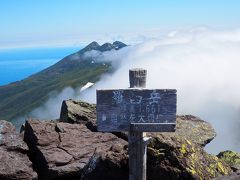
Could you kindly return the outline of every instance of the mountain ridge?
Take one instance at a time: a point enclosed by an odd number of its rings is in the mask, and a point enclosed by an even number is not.
[[[101,46],[95,41],[93,41],[84,48],[76,52],[65,57],[59,61],[55,64],[45,69],[22,80],[15,82],[9,84],[4,86],[0,86],[0,119],[5,119],[10,121],[17,117],[26,115],[32,111],[35,108],[43,104],[49,97],[49,93],[54,91],[58,92],[67,87],[73,87],[73,88],[85,85],[89,81],[94,83],[99,80],[102,74],[112,72],[113,70],[111,63],[107,62],[103,64],[104,60],[100,62],[91,63],[91,58],[84,57],[84,53],[88,51],[95,50],[100,51],[100,47],[101,47],[101,52],[112,50],[118,50],[128,45],[120,42],[114,42],[115,45],[111,44],[111,48],[107,47],[104,44]],[[121,48],[116,47],[120,44]]]
[[[100,45],[95,41],[93,41],[84,48],[78,51],[78,53],[82,53],[81,54],[86,52],[88,51],[95,50],[103,52],[111,50],[117,50],[127,46],[127,45],[119,41],[115,41],[111,44],[112,43],[107,42],[101,45]]]

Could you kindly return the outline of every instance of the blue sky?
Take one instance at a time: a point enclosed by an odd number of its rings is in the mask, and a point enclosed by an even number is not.
[[[108,40],[114,37],[116,39],[131,35],[145,35],[146,32],[157,30],[162,31],[200,26],[205,26],[213,28],[236,28],[240,26],[240,0],[121,0],[117,1],[103,0],[45,0],[38,1],[26,0],[0,0],[0,48],[30,46],[76,45],[87,43],[94,40]]]

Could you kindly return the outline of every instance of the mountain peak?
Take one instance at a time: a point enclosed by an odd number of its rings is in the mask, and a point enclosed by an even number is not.
[[[99,50],[100,45],[95,41],[92,42],[78,52],[82,54],[83,54],[88,51],[95,50]]]
[[[98,50],[100,46],[96,41],[94,41],[92,42],[86,46],[86,47],[81,50],[81,52],[85,52],[93,50]]]
[[[112,50],[113,49],[117,50],[122,48],[126,46],[127,46],[127,45],[119,41],[112,42],[114,43],[112,44],[107,42],[100,46],[96,41],[94,41],[92,42],[78,52],[79,53],[83,54],[88,51],[95,50],[103,52]]]
[[[113,42],[113,47],[114,45],[115,49],[120,49],[127,46],[127,45],[122,42],[118,41],[114,41],[116,42]]]
[[[110,43],[105,43],[98,49],[102,52],[107,51],[114,49],[115,49],[114,45]]]
[[[92,42],[85,47],[94,47],[92,48],[96,47],[99,47],[100,45],[95,41]]]

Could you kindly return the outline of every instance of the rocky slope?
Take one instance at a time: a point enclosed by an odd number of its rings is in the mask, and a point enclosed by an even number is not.
[[[124,136],[117,134],[96,132],[96,110],[94,105],[79,101],[68,100],[63,102],[61,113],[61,119],[58,121],[42,121],[30,119],[26,122],[23,133],[26,144],[22,141],[22,136],[15,132],[13,126],[5,121],[0,121],[1,133],[1,142],[0,146],[1,154],[0,179],[36,179],[38,174],[38,179],[64,179],[99,180],[107,179],[114,180],[128,180],[128,145],[126,135]],[[221,153],[217,156],[209,154],[202,148],[208,143],[217,135],[210,124],[196,117],[189,115],[177,117],[177,130],[173,133],[148,133],[148,136],[152,138],[148,146],[147,163],[147,180],[165,179],[169,180],[184,179],[240,179],[239,166],[239,154],[228,151]],[[37,171],[37,175],[33,170]]]

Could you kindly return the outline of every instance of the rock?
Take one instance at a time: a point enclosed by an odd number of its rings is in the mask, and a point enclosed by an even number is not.
[[[206,144],[210,142],[216,135],[215,131],[210,124],[194,116],[190,115],[185,115],[183,116],[177,116],[176,125],[176,131],[168,133],[147,133],[148,136],[153,138],[152,139],[148,147],[148,167],[152,167],[148,171],[148,176],[152,176],[152,179],[156,179],[160,178],[167,179],[211,179],[232,173],[231,167],[213,155],[208,154],[203,148]]]
[[[80,124],[84,124],[88,127],[87,128],[94,132],[97,132],[96,113],[96,105],[81,101],[76,101],[69,99],[71,100],[67,100],[63,101],[61,109],[60,118],[59,122],[75,123]],[[128,134],[123,132],[114,132],[113,134],[120,138],[121,138],[127,141],[128,139]]]
[[[76,101],[69,99],[71,100],[67,100],[63,101],[61,109],[60,117],[60,121],[63,122],[72,123],[85,124],[89,129],[93,131],[97,131],[96,118],[96,105],[90,104],[86,102],[80,101]]]
[[[231,174],[232,172],[231,168],[225,163],[213,155],[208,154],[199,144],[192,142],[183,137],[169,137],[166,133],[162,133],[157,135],[153,137],[148,147],[148,168],[148,175],[149,179],[174,179],[211,179],[225,175]]]
[[[128,179],[128,169],[127,163],[128,163],[126,150],[127,146],[127,142],[110,133],[91,132],[84,124],[72,124],[60,122],[46,122],[34,120],[27,120],[25,127],[24,139],[30,148],[30,156],[41,179],[58,179],[63,178],[90,179]]]
[[[211,124],[205,121],[204,121],[197,117],[190,115],[184,115],[180,116],[177,116],[176,123],[176,131],[171,133],[160,133],[164,135],[164,137],[169,139],[172,138],[176,138],[180,137],[192,142],[203,147],[208,143],[212,141],[216,136],[216,133]],[[153,137],[158,136],[159,133],[148,133],[149,136]]]
[[[229,165],[224,162],[213,155],[209,154],[202,148],[216,136],[216,133],[210,124],[192,115],[185,115],[183,116],[177,116],[176,132],[172,133],[146,133],[152,139],[148,147],[148,153],[147,176],[149,180],[162,179],[211,179],[221,177],[225,177],[231,174],[232,176],[232,170]],[[70,100],[65,102],[65,108],[62,108],[62,115],[64,115],[70,119],[66,122],[75,122],[82,123],[86,122],[79,118],[82,113],[80,110],[81,108],[82,102],[78,102]],[[86,119],[96,126],[96,116],[95,107],[93,107],[90,114],[84,112]],[[91,118],[90,115],[94,115]]]
[[[229,151],[224,151],[219,153],[217,156],[219,158],[228,164],[233,170],[233,171],[238,172],[240,173],[240,153],[235,152],[231,151],[227,150]]]
[[[213,140],[216,135],[216,133],[213,128],[210,124],[202,120],[201,119],[191,115],[184,115],[182,116],[177,116],[177,121],[176,132],[172,133],[165,133],[169,135],[166,137],[178,137],[180,136],[185,138],[189,140],[194,143],[196,143],[202,146],[204,146],[212,140]],[[93,131],[97,131],[96,116],[96,105],[90,104],[86,102],[70,100],[65,100],[62,104],[60,119],[61,122],[76,123],[86,124],[86,125],[89,129]],[[114,134],[123,139],[127,140],[127,135],[126,133],[122,133],[118,132],[120,133],[114,133]],[[155,136],[153,132],[150,136]]]
[[[204,146],[212,140],[216,135],[216,133],[213,128],[210,124],[202,120],[201,119],[191,115],[185,115],[181,116],[177,116],[177,123],[176,132],[172,133],[167,133],[169,137],[180,137],[178,136],[184,137],[192,142],[196,143],[202,146]],[[75,123],[86,124],[86,125],[90,130],[95,132],[97,131],[96,114],[96,105],[90,104],[86,102],[79,101],[75,101],[70,99],[71,100],[67,100],[63,101],[61,109],[60,121],[62,122]],[[114,133],[114,134],[121,138],[125,140],[127,140],[127,133],[118,132]],[[154,136],[152,133],[150,136]]]
[[[0,179],[6,179],[10,180],[14,179],[14,180],[18,179],[23,180],[37,179],[37,175],[36,172],[34,172],[32,168],[32,164],[27,155],[28,149],[28,147],[20,135],[16,131],[14,126],[10,123],[6,121],[2,120],[0,122],[0,163],[1,161],[0,170]]]
[[[216,180],[239,180],[240,178],[240,173],[233,173],[228,176],[224,176],[217,178],[213,179]]]

